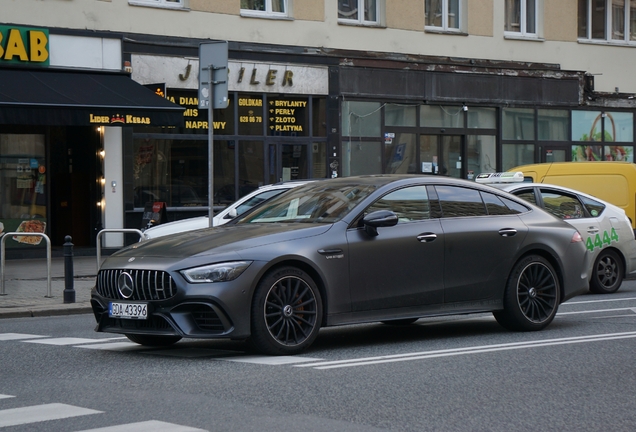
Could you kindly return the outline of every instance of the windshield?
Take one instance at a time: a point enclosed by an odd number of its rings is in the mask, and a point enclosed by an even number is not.
[[[343,217],[360,202],[376,189],[374,185],[344,184],[340,183],[336,184],[327,182],[314,183],[295,188],[271,200],[262,207],[240,220],[238,224],[253,223],[288,222],[317,223],[334,223]]]

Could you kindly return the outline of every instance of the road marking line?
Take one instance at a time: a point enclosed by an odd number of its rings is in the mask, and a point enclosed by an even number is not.
[[[634,308],[630,308],[628,307],[626,308],[602,309],[594,310],[581,311],[569,312],[559,312],[556,316],[563,315],[586,314],[597,313],[607,312],[620,311],[634,311]]]
[[[0,394],[0,399],[14,398],[16,396],[8,395]]]
[[[147,347],[131,342],[112,342],[108,343],[95,343],[87,345],[78,345],[73,347],[79,348],[92,349],[100,350],[121,351],[128,351],[148,349],[152,347]]]
[[[612,340],[631,338],[636,338],[636,332],[624,332],[622,333],[616,333],[563,338],[549,339],[543,340],[479,346],[411,353],[353,359],[296,365],[293,367],[312,367],[318,369],[328,369],[386,363],[417,360],[432,358],[481,353],[548,346],[568,344]]]
[[[608,302],[625,301],[632,300],[636,300],[636,298],[610,298],[612,299],[593,300],[583,301],[571,302],[569,301],[561,304],[561,306],[573,305],[584,304],[595,303]]]
[[[44,338],[48,336],[36,335],[27,334],[13,333],[0,333],[0,341],[15,340],[31,339],[40,338]]]
[[[159,421],[152,420],[141,422],[121,425],[101,428],[86,430],[79,432],[144,432],[148,431],[159,432],[207,432],[206,430],[185,426]]]
[[[6,427],[33,423],[45,421],[62,419],[86,415],[102,413],[103,412],[59,403],[48,404],[19,408],[0,410],[0,427]]]
[[[217,349],[195,348],[185,348],[173,347],[173,348],[148,351],[142,351],[143,354],[166,356],[185,358],[194,358],[217,357],[240,354],[240,351],[221,350]]]
[[[281,365],[305,362],[315,362],[323,359],[316,358],[293,356],[261,356],[247,355],[249,356],[232,357],[220,358],[220,360],[243,363],[259,364],[268,365]]]
[[[61,346],[79,344],[102,343],[106,341],[113,340],[119,340],[123,338],[117,337],[119,338],[96,339],[83,338],[67,337],[63,337],[61,338],[52,338],[33,340],[27,340],[23,342],[28,343],[44,344],[53,345],[57,345]]]

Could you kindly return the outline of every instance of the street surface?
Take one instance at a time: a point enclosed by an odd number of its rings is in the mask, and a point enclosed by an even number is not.
[[[194,431],[534,431],[636,431],[636,281],[629,279],[615,295],[581,295],[562,305],[554,322],[544,332],[512,333],[499,326],[490,314],[424,319],[408,327],[387,326],[379,323],[323,329],[310,350],[296,357],[263,357],[247,352],[244,342],[231,341],[183,340],[171,348],[153,349],[141,347],[118,335],[95,333],[92,315],[0,319],[0,429],[10,431]]]

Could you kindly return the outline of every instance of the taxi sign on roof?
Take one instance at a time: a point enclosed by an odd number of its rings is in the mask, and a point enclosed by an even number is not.
[[[482,173],[476,176],[475,181],[479,183],[505,183],[524,182],[524,176],[522,172],[498,172],[496,173]]]

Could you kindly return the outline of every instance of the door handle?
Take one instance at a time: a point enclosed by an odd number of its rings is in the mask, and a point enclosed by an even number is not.
[[[429,242],[434,241],[437,237],[437,235],[433,233],[424,233],[417,236],[417,240],[421,242]]]
[[[502,236],[507,237],[511,237],[517,234],[517,230],[513,228],[504,228],[499,230],[499,234]]]
[[[343,252],[343,250],[338,248],[334,249],[321,249],[317,251],[320,254],[324,255],[328,255],[339,254]]]
[[[590,234],[595,234],[599,232],[599,229],[593,226],[589,226],[591,227],[588,227],[587,232]]]

